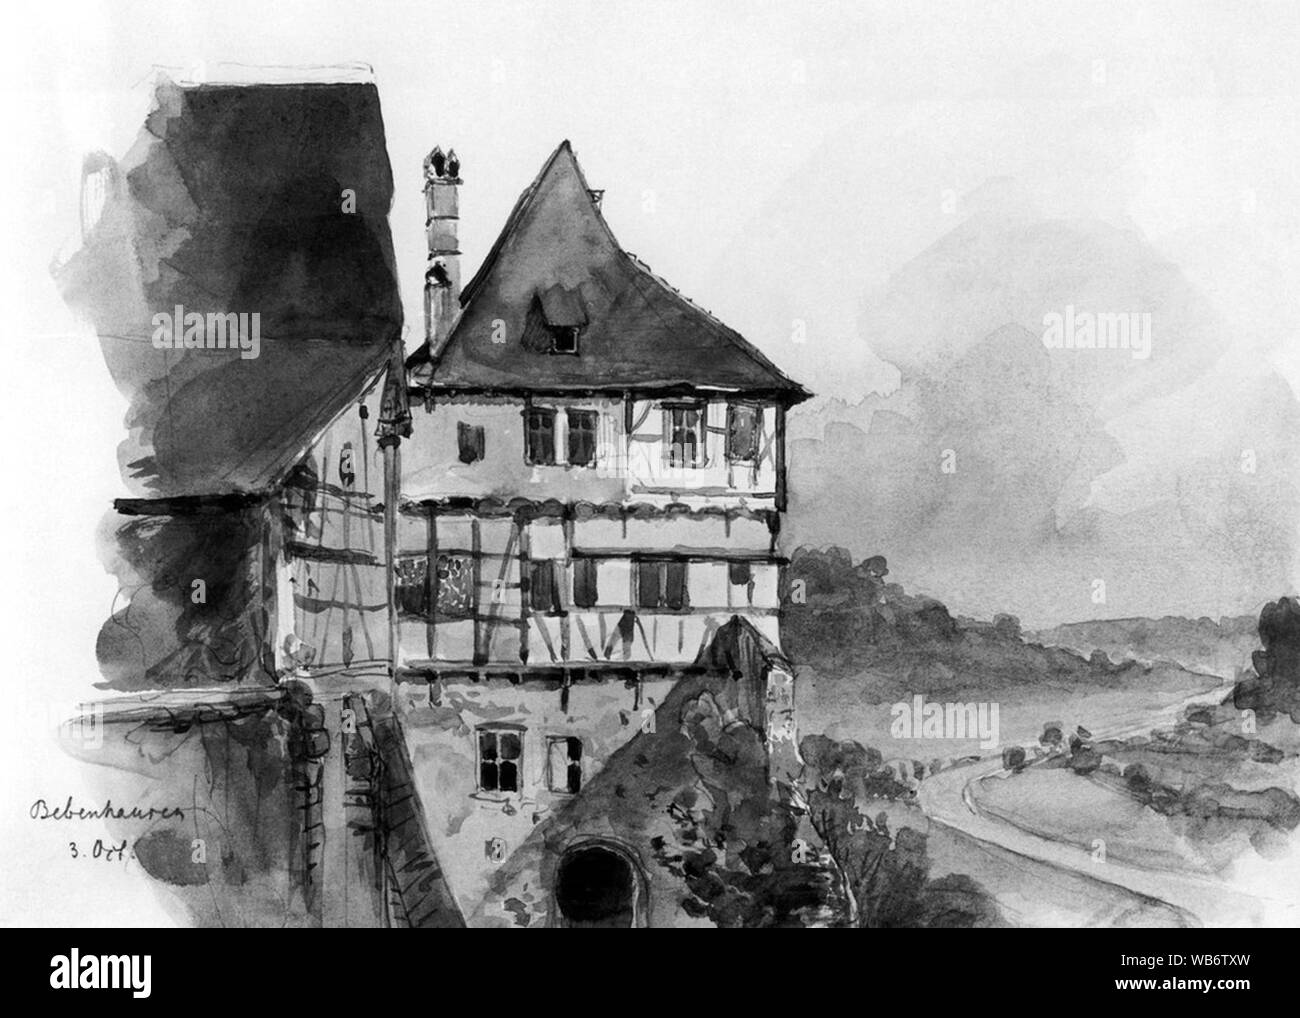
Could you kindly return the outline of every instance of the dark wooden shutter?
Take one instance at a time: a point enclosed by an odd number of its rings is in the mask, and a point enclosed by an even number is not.
[[[529,570],[530,604],[533,610],[539,612],[551,612],[559,610],[558,590],[555,581],[555,563],[551,560],[537,560],[530,562]]]
[[[664,596],[665,607],[674,610],[684,609],[687,605],[686,574],[687,570],[685,562],[669,561],[666,566],[666,580]]]
[[[573,561],[573,602],[575,606],[583,608],[590,608],[595,606],[598,600],[597,579],[597,560],[588,558],[580,558]]]
[[[485,432],[483,427],[471,425],[464,422],[458,422],[458,449],[460,462],[468,464],[483,460],[485,452]]]
[[[637,603],[639,607],[654,608],[659,607],[661,600],[660,563],[655,561],[644,561],[637,563],[636,567],[637,577]]]

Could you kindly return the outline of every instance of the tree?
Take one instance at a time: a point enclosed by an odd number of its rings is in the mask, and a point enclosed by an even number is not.
[[[990,925],[998,921],[997,909],[978,884],[964,876],[953,875],[931,882],[926,835],[905,825],[893,833],[884,810],[870,818],[860,807],[862,803],[903,800],[914,794],[883,763],[881,753],[852,741],[836,741],[816,734],[803,740],[799,749],[807,765],[802,784],[802,804],[810,824],[822,842],[836,877],[847,925],[865,928]]]
[[[1263,648],[1252,653],[1254,675],[1243,678],[1235,687],[1231,698],[1237,709],[1253,709],[1263,721],[1268,721],[1277,713],[1288,713],[1296,723],[1300,723],[1300,605],[1294,597],[1283,597],[1266,605],[1260,615],[1258,630]]]
[[[872,819],[859,810],[858,801],[899,798],[909,793],[890,770],[883,768],[881,753],[851,741],[838,742],[816,734],[805,738],[799,747],[806,764],[803,786],[803,799],[809,821],[825,848],[836,876],[849,925],[874,928],[908,924],[906,919],[926,878],[925,836],[907,827],[892,836],[885,812]]]

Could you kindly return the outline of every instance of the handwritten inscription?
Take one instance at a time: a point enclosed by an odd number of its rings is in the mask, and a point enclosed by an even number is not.
[[[51,806],[44,798],[33,801],[29,814],[32,820],[68,820],[75,821],[104,819],[127,820],[151,820],[184,819],[184,810],[178,807],[151,807],[143,808],[135,805],[128,807],[114,806],[109,798],[101,808],[88,808],[76,805],[69,795],[62,805]]]
[[[124,840],[119,843],[106,843],[101,839],[96,839],[92,847],[88,851],[82,848],[75,842],[69,842],[69,849],[71,857],[75,859],[86,857],[94,859],[101,859],[107,862],[124,861],[126,857],[128,841]]]

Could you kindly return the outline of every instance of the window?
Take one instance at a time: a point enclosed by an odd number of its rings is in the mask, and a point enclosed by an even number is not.
[[[596,439],[598,419],[598,411],[569,409],[566,413],[568,428],[567,450],[569,464],[575,466],[593,466],[596,461]]]
[[[518,792],[520,788],[520,772],[522,763],[523,731],[518,729],[496,728],[479,728],[478,733],[479,775],[479,790],[489,792]]]
[[[526,412],[526,450],[527,460],[529,464],[555,465],[555,410],[546,408],[529,408]]]
[[[668,462],[671,467],[684,468],[701,467],[704,463],[704,436],[705,414],[702,404],[665,407],[665,430]]]
[[[427,618],[429,606],[428,565],[428,557],[424,555],[407,557],[399,557],[396,566],[396,598],[400,615],[408,617]]]
[[[747,562],[730,562],[728,566],[728,578],[731,586],[730,603],[734,605],[752,604],[753,598],[753,570],[751,564]]]
[[[559,598],[559,586],[556,580],[556,569],[557,563],[552,560],[535,560],[529,562],[529,593],[530,605],[533,611],[548,613],[558,613],[561,609]]]
[[[579,339],[582,329],[587,323],[587,316],[580,292],[557,285],[535,294],[526,317],[521,342],[522,347],[530,352],[576,356],[579,352]]]
[[[435,573],[436,583],[434,590],[434,608],[437,614],[444,617],[470,617],[475,609],[473,570],[471,560],[467,556],[438,555]]]
[[[598,600],[597,581],[597,560],[590,558],[578,558],[573,561],[573,594],[572,599],[575,606],[583,608],[590,608],[595,606]]]
[[[746,585],[750,583],[752,575],[752,571],[750,563],[746,562],[731,562],[728,567],[729,575],[729,580],[732,585]]]
[[[681,610],[687,607],[686,584],[686,562],[673,560],[645,560],[637,563],[637,605],[644,608],[666,608],[672,610]]]
[[[727,455],[730,460],[738,462],[753,462],[758,459],[761,428],[759,407],[742,404],[733,404],[728,407],[727,436]]]
[[[582,782],[582,744],[580,739],[576,737],[553,736],[548,738],[548,786],[551,791],[576,794],[580,791]]]
[[[550,330],[552,337],[552,352],[558,354],[568,354],[575,355],[579,353],[578,342],[580,328],[569,326],[551,326]]]
[[[459,458],[462,463],[469,464],[482,460],[485,453],[485,434],[484,427],[472,425],[462,422],[458,422],[457,430],[458,435]]]

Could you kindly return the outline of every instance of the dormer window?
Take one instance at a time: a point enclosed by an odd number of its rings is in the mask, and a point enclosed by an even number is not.
[[[526,322],[523,342],[524,348],[541,353],[576,356],[580,353],[580,336],[587,323],[587,315],[579,292],[556,285],[535,294]]]
[[[579,353],[578,339],[580,330],[576,327],[550,327],[553,341],[552,352],[559,354],[571,354],[575,355]]]

